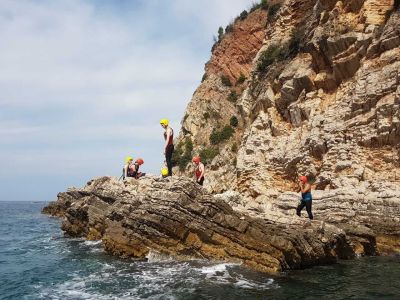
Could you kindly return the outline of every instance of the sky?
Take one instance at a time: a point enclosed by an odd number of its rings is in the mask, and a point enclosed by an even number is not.
[[[163,131],[159,124],[159,119],[168,118],[177,134],[186,107],[204,72],[204,65],[210,57],[210,50],[219,26],[224,27],[245,9],[250,7],[254,0],[116,0],[94,0],[0,0],[0,201],[55,201],[57,193],[71,186],[81,187],[92,178],[105,175],[120,176],[125,157],[129,155],[144,158],[143,171],[158,174],[163,162]]]

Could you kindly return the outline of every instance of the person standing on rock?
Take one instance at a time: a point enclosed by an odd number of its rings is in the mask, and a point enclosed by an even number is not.
[[[205,168],[203,163],[201,163],[201,160],[199,156],[195,156],[194,158],[193,156],[192,162],[193,162],[195,166],[195,170],[196,182],[202,186],[203,186],[204,180]]]
[[[161,126],[165,129],[164,136],[165,141],[164,152],[167,166],[168,170],[168,176],[172,176],[172,156],[174,149],[173,138],[174,134],[173,130],[169,125],[169,120],[165,119],[161,119],[160,122]]]
[[[301,201],[296,210],[297,215],[299,216],[301,215],[301,211],[305,206],[310,220],[314,219],[313,218],[312,209],[312,202],[311,185],[308,181],[307,177],[305,176],[300,176],[299,179],[299,185],[301,193],[302,198]]]

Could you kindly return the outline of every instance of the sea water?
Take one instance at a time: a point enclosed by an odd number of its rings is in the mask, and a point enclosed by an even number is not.
[[[273,275],[258,273],[236,264],[195,260],[187,262],[177,262],[170,258],[151,253],[146,262],[119,258],[107,255],[103,250],[101,242],[91,242],[80,239],[64,238],[60,228],[60,220],[43,215],[39,212],[46,203],[12,202],[0,202],[0,299],[319,299],[323,297],[327,299],[400,299],[400,257],[372,257],[340,262],[334,265],[316,267]]]

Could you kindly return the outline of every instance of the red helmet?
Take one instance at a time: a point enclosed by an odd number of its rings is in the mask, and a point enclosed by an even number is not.
[[[305,176],[300,176],[299,179],[301,181],[304,183],[307,183],[308,181],[307,177]]]
[[[196,164],[200,163],[201,160],[199,156],[195,156],[194,158],[193,156],[192,162],[196,163]]]
[[[140,158],[139,157],[136,161],[136,163],[138,163],[140,165],[144,164],[144,160]]]

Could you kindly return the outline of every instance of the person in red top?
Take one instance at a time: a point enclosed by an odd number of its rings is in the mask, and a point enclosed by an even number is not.
[[[196,182],[201,185],[203,185],[204,181],[205,167],[203,163],[201,163],[201,160],[199,156],[195,156],[192,160],[195,166],[195,170]]]

